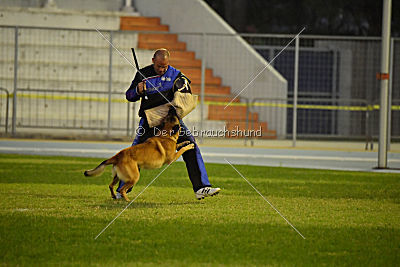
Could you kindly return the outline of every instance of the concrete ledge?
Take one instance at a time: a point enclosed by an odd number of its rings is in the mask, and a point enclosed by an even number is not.
[[[127,14],[122,12],[105,12],[97,11],[97,12],[56,9],[28,8],[6,7],[0,7],[0,25],[16,26],[39,27],[64,28],[85,29],[94,29],[96,28],[104,30],[118,30],[120,22],[119,17]]]

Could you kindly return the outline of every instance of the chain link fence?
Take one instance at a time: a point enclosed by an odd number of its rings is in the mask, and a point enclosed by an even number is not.
[[[299,45],[297,109],[294,109],[295,51],[293,36],[260,34],[224,35],[181,33],[178,37],[185,47],[171,47],[171,66],[179,65],[182,70],[192,81],[192,88],[201,100],[197,109],[185,118],[185,123],[202,137],[253,139],[292,138],[294,111],[297,117],[296,137],[314,139],[333,138],[366,140],[367,144],[379,135],[378,121],[380,89],[376,77],[380,64],[380,38],[300,36]],[[134,136],[138,120],[137,114],[139,103],[129,103],[124,100],[124,94],[136,72],[128,61],[132,62],[130,48],[135,46],[141,66],[150,65],[154,47],[143,48],[140,41],[154,33],[142,33],[125,31],[103,32],[84,30],[0,27],[1,60],[0,79],[0,130],[7,134],[35,131],[66,134],[79,133],[102,134],[112,136]],[[392,39],[391,68],[391,140],[400,140],[400,74],[400,39]],[[237,46],[233,40],[239,39],[241,46]]]

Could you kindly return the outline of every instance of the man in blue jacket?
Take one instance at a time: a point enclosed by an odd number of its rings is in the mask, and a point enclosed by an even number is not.
[[[169,65],[169,59],[170,55],[168,50],[164,49],[158,49],[152,58],[153,64],[140,69],[140,73],[136,73],[135,77],[126,93],[126,98],[128,101],[135,102],[141,99],[139,114],[141,118],[139,124],[139,129],[132,145],[142,143],[148,138],[154,136],[155,130],[149,127],[146,117],[145,110],[165,104],[173,100],[176,84],[190,83],[189,79],[178,70]],[[211,186],[199,148],[190,132],[180,119],[180,125],[182,130],[177,143],[188,141],[195,144],[195,149],[186,151],[182,156],[185,162],[188,173],[196,198],[200,200],[208,196],[219,194],[220,188],[214,188]],[[121,198],[119,191],[124,183],[121,180],[117,190],[117,198]],[[190,85],[186,86],[190,91]]]

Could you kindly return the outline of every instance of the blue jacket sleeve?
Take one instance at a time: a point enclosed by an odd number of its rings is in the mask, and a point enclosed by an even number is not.
[[[131,102],[135,102],[139,100],[141,96],[137,93],[137,89],[135,84],[134,86],[134,80],[131,85],[127,91],[126,92],[126,99]]]
[[[141,95],[138,94],[137,90],[137,86],[142,80],[141,74],[140,76],[139,73],[136,73],[136,74],[133,81],[132,82],[129,88],[126,92],[126,99],[131,102],[135,102],[139,100],[141,96]]]

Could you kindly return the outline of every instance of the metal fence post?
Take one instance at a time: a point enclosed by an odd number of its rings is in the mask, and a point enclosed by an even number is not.
[[[5,133],[7,136],[8,132],[8,126],[9,110],[9,101],[10,95],[8,90],[4,88],[1,88],[0,86],[0,91],[4,91],[6,94],[6,110],[5,114],[6,112],[5,123]]]
[[[132,104],[132,128],[131,135],[134,136],[135,132],[136,123],[135,120],[136,116],[135,118],[135,105],[137,104]]]
[[[369,150],[368,149],[369,142],[373,143],[372,142],[371,138],[370,140],[369,127],[369,106],[367,102],[366,106],[365,119],[365,129],[366,137],[365,150]]]
[[[389,73],[388,102],[388,131],[387,135],[388,135],[387,139],[388,141],[387,146],[387,150],[390,151],[391,139],[391,124],[392,104],[392,96],[393,76],[393,70],[394,50],[394,40],[395,39],[391,38],[390,43],[390,50],[389,69]]]
[[[298,79],[299,59],[299,36],[297,36],[295,40],[295,51],[294,72],[294,81],[293,102],[293,118],[292,139],[292,146],[296,148],[297,130],[297,107],[298,87]]]
[[[332,93],[331,97],[334,101],[333,100],[332,105],[337,105],[337,102],[335,101],[337,98],[337,79],[336,81],[337,75],[337,65],[338,61],[337,56],[337,51],[335,50],[333,50],[333,60],[332,79]],[[338,116],[337,111],[332,111],[331,114],[331,130],[332,134],[336,134],[337,132],[336,122],[335,118]]]
[[[250,123],[249,124],[250,117],[249,119],[250,115],[249,99],[245,98],[244,101],[245,99],[246,107],[246,129],[243,130],[245,131],[249,131]],[[248,136],[245,135],[244,141],[244,145],[247,146]],[[243,100],[243,97],[242,98]]]
[[[14,59],[14,88],[13,97],[12,124],[12,136],[15,136],[16,134],[16,126],[17,106],[17,88],[18,64],[18,26],[16,26],[15,29],[15,40]]]
[[[112,93],[111,95],[112,87],[112,48],[113,36],[112,31],[109,32],[110,36],[109,55],[109,71],[108,90],[108,108],[107,127],[107,135],[110,135],[111,123],[111,103]]]
[[[383,3],[382,30],[381,58],[380,77],[380,109],[379,132],[378,162],[378,168],[387,168],[387,147],[388,139],[387,141],[388,133],[387,135],[388,127],[388,110],[387,112],[388,104],[388,88],[389,80],[385,77],[389,70],[389,58],[390,40],[391,18],[391,0],[384,0]]]
[[[203,44],[202,51],[202,56],[201,75],[201,82],[200,101],[200,117],[201,115],[200,122],[200,130],[203,131],[203,122],[204,114],[205,88],[206,65],[206,50],[207,52],[206,45],[206,35],[204,32],[202,35],[202,46]],[[201,136],[200,140],[202,144],[203,142],[203,137]]]
[[[126,133],[128,137],[130,133],[130,102],[128,102],[127,105],[127,131]]]

